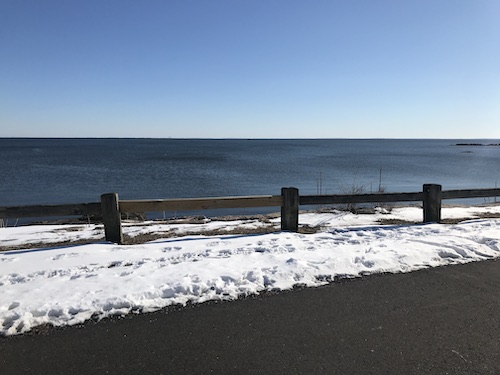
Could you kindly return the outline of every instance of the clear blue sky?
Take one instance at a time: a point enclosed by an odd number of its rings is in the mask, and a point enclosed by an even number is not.
[[[496,0],[223,0],[108,1],[104,0],[2,0],[0,7],[0,137],[84,137],[331,138],[500,138],[500,1]]]

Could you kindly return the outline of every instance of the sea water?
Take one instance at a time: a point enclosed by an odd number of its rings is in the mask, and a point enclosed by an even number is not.
[[[440,183],[444,189],[491,188],[500,184],[500,146],[460,146],[456,144],[498,144],[498,140],[486,140],[350,139],[85,139],[38,139],[0,138],[0,206],[94,202],[99,201],[101,193],[118,192],[121,199],[144,199],[250,195],[279,195],[282,187],[297,187],[301,194],[326,194],[351,193],[355,191],[376,192],[381,188],[388,192],[404,192],[421,191],[424,183]]]

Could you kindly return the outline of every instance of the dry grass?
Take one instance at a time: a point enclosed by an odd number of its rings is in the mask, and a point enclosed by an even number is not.
[[[141,244],[147,242],[164,238],[173,238],[181,236],[190,235],[216,236],[225,235],[241,235],[262,234],[266,234],[276,232],[277,230],[275,226],[270,225],[254,228],[235,228],[230,230],[218,229],[212,230],[186,231],[181,234],[175,231],[156,233],[141,234],[136,236],[132,236],[124,235],[124,245]]]
[[[13,250],[30,249],[34,249],[38,248],[38,249],[58,247],[63,247],[88,244],[105,241],[103,237],[102,239],[97,238],[92,239],[78,240],[67,241],[53,242],[49,243],[45,242],[32,243],[23,245],[11,246],[0,246],[0,252]]]
[[[461,222],[473,219],[485,219],[500,218],[500,213],[489,212],[481,213],[475,213],[472,215],[475,217],[451,218],[443,218],[440,223],[443,224],[457,224]],[[400,219],[381,219],[376,222],[382,225],[406,225],[421,224],[421,221],[408,221]]]

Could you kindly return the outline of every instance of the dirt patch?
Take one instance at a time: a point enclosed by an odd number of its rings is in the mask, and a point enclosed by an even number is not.
[[[377,221],[377,223],[383,225],[411,225],[422,224],[422,222],[420,221],[409,221],[398,219],[381,219]],[[441,220],[440,224],[457,224],[464,221],[469,220],[471,220],[471,218],[446,218]]]
[[[261,234],[265,234],[272,233],[277,231],[276,227],[270,225],[268,226],[263,226],[255,228],[236,228],[229,230],[220,229],[210,230],[188,231],[181,233],[175,231],[171,231],[156,233],[141,234],[136,236],[132,236],[124,235],[124,245],[142,244],[147,242],[164,238],[171,238],[189,235],[217,236],[222,235],[238,235]]]
[[[98,238],[81,240],[65,241],[49,243],[45,242],[33,243],[23,245],[11,246],[0,246],[0,252],[13,250],[30,249],[43,249],[57,247],[73,246],[78,245],[90,244],[98,242],[104,242],[104,237]]]
[[[470,215],[474,217],[450,218],[443,218],[440,223],[443,224],[456,224],[460,223],[464,221],[478,219],[487,219],[500,218],[500,213],[492,212],[488,212],[480,213],[476,212]],[[405,225],[422,224],[422,221],[409,221],[398,219],[381,219],[376,222],[382,225]]]
[[[474,213],[480,218],[500,218],[500,213],[496,212],[487,212],[483,213]]]
[[[413,221],[409,221],[398,219],[381,219],[377,221],[378,224],[383,225],[405,225],[418,224],[417,222]]]

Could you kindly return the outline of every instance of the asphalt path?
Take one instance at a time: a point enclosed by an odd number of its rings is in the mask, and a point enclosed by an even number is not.
[[[301,289],[228,302],[210,303],[179,308],[171,308],[148,314],[136,314],[59,329],[48,328],[38,333],[0,338],[0,373],[5,374],[296,374],[500,374],[500,261],[493,260],[424,270],[403,274],[373,275],[349,281],[335,282],[323,287]]]

